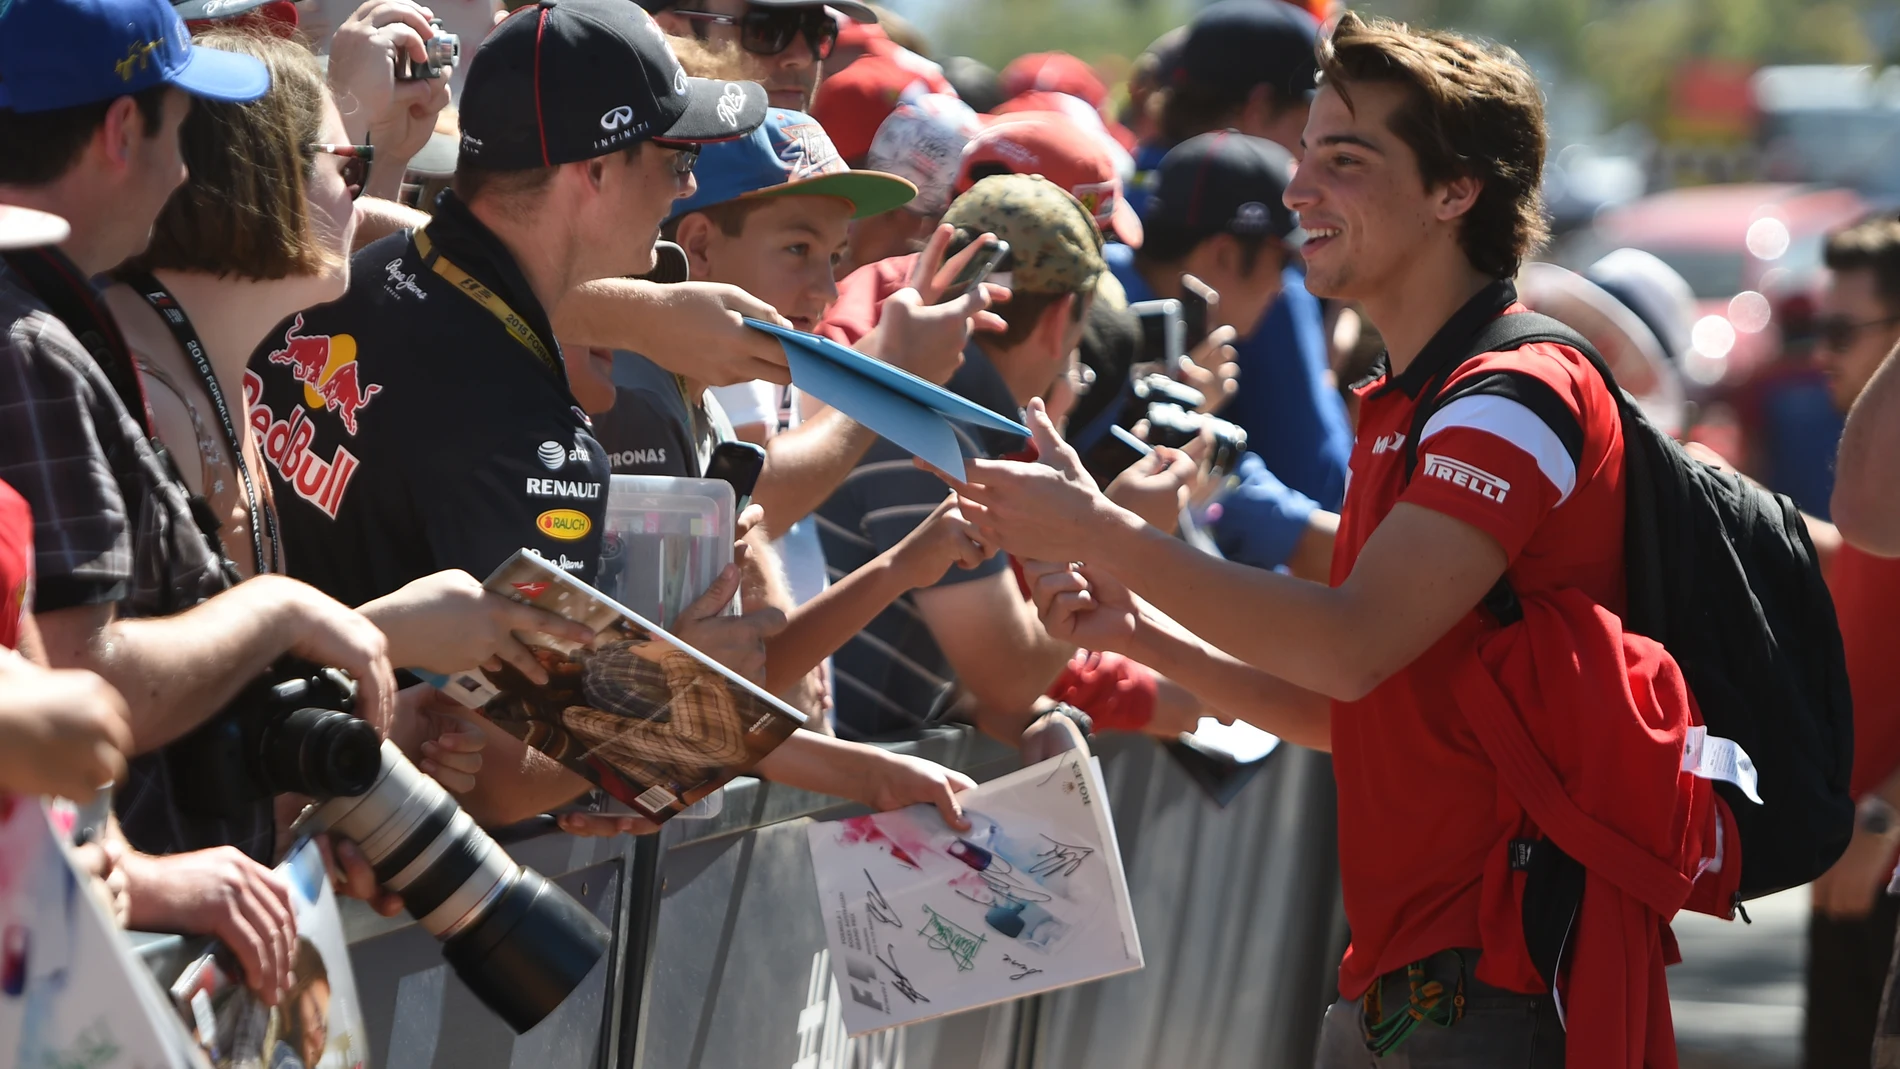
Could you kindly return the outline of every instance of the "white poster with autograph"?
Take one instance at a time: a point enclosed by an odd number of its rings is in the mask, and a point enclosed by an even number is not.
[[[818,889],[847,1031],[854,1036],[1139,969],[1144,964],[1098,762],[1078,750],[983,784],[961,797],[972,829],[958,834],[928,805],[815,825],[809,831]]]

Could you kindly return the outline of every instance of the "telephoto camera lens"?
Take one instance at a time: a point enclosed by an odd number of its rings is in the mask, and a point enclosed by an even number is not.
[[[518,1033],[526,1032],[561,1004],[608,949],[608,929],[565,892],[531,870],[521,867],[469,817],[441,786],[415,768],[392,743],[384,741],[375,781],[359,796],[334,798],[317,808],[316,825],[349,838],[362,848],[380,885],[400,896],[410,914],[444,945],[444,956],[471,990]]]

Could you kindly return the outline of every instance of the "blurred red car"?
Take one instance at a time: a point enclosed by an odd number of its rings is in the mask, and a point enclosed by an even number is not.
[[[1786,327],[1799,331],[1812,312],[1821,278],[1823,246],[1826,234],[1865,215],[1871,206],[1852,190],[1787,184],[1729,184],[1683,188],[1659,193],[1601,213],[1563,259],[1582,268],[1613,248],[1635,247],[1655,254],[1685,277],[1697,299],[1700,317],[1695,334],[1696,354],[1685,354],[1683,370],[1691,382],[1704,387],[1735,386],[1778,356]]]

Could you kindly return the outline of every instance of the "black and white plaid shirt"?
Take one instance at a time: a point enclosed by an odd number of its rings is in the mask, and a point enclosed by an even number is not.
[[[226,588],[220,556],[193,519],[188,495],[127,410],[102,368],[76,337],[0,261],[0,477],[27,499],[33,513],[36,578],[33,612],[43,613],[87,605],[115,604],[120,617],[152,617],[179,613]],[[261,859],[269,859],[273,825],[268,804],[239,820],[198,819],[181,814],[171,802],[169,771],[163,750],[136,758],[115,802],[129,840],[142,851],[166,853],[230,843]]]

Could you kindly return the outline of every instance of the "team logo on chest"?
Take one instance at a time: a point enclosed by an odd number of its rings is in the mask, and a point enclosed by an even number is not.
[[[277,419],[261,398],[264,382],[255,372],[246,370],[243,389],[249,419],[264,458],[295,493],[316,507],[331,519],[335,519],[346,489],[361,461],[340,444],[326,461],[309,448],[316,432],[305,408],[292,404],[289,420]]]
[[[289,367],[293,378],[304,385],[304,402],[312,410],[326,410],[336,413],[346,432],[353,437],[358,433],[358,414],[383,387],[376,384],[364,384],[360,378],[356,340],[350,335],[302,335],[304,317],[299,313],[284,334],[282,346],[266,355],[270,363]]]

